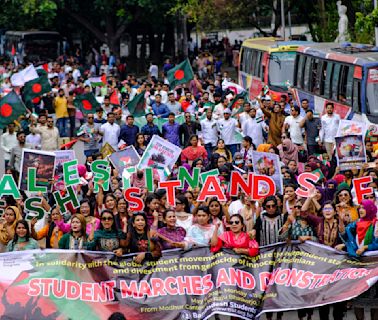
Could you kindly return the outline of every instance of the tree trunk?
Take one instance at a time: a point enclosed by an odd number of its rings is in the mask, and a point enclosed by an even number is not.
[[[183,54],[184,58],[187,58],[188,56],[188,43],[187,26],[187,18],[185,14],[181,16],[182,20],[182,24],[183,42]]]
[[[131,35],[131,40],[130,53],[130,57],[134,59],[138,58],[137,57],[137,32],[132,32]]]

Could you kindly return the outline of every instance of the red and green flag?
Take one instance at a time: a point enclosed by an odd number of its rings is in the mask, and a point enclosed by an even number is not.
[[[114,90],[110,97],[110,103],[115,106],[120,106],[120,103],[118,95],[118,91],[119,90],[115,89]]]
[[[17,120],[20,115],[28,113],[28,111],[23,103],[16,93],[13,90],[0,100],[0,129],[5,128],[8,124],[12,123]]]
[[[127,104],[127,107],[131,115],[132,115],[135,117],[140,117],[145,115],[145,91],[142,92],[134,97],[134,99]]]
[[[23,94],[24,100],[27,105],[40,103],[41,97],[41,96],[46,93],[51,91],[51,86],[48,79],[46,75],[40,75],[39,77],[33,80],[26,82],[24,87]]]
[[[244,93],[237,94],[233,100],[229,103],[227,108],[229,108],[232,112],[232,116],[235,116],[243,112],[244,111],[244,107],[243,104],[239,106],[237,105],[237,101],[241,98],[243,98],[246,102],[248,98],[248,93],[246,92],[242,92]]]
[[[75,107],[82,111],[82,113],[86,115],[89,114],[93,114],[96,112],[96,108],[101,106],[100,104],[92,93],[87,93],[85,94],[79,95],[74,99],[74,103]]]
[[[190,63],[188,59],[186,59],[186,60],[182,62],[175,67],[169,70],[167,74],[168,80],[170,84],[170,87],[173,88],[180,84],[186,83],[194,78],[194,74]]]

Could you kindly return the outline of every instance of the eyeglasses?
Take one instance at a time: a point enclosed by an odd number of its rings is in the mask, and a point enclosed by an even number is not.
[[[344,196],[349,196],[349,193],[341,193],[337,196],[341,197],[343,196],[346,197]]]
[[[101,221],[112,221],[113,219],[113,217],[103,217],[102,216]]]
[[[184,203],[180,202],[177,202],[176,200],[176,205],[182,205]]]
[[[293,207],[299,209],[303,206],[298,205],[296,205]]]
[[[235,225],[233,224],[238,225],[240,224],[240,221],[230,221],[230,225]]]
[[[277,207],[275,206],[277,205],[266,205],[267,210],[268,209]]]

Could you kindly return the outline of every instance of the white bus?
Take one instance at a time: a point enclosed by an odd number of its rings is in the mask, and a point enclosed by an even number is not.
[[[8,31],[5,33],[4,50],[5,55],[12,57],[12,49],[15,50],[16,55],[21,63],[26,57],[31,62],[48,61],[55,60],[61,53],[61,38],[59,32],[47,31]]]

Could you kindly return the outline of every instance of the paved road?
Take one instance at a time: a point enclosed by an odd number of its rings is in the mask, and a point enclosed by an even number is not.
[[[291,312],[285,312],[282,320],[297,320],[298,318],[297,313],[298,312],[295,311]],[[344,320],[356,320],[353,311],[349,310]],[[312,320],[322,320],[324,319],[320,319],[319,315],[317,310],[316,309],[313,315]],[[372,319],[370,318],[370,314],[366,311],[365,312],[365,320],[376,320],[377,319]],[[231,318],[227,316],[220,316],[220,320],[230,320]],[[259,319],[262,320],[266,320],[266,316],[264,315]],[[330,320],[333,320],[332,316],[330,316]],[[212,316],[211,320],[215,320],[214,316],[213,318]],[[272,318],[275,320],[275,316]]]

